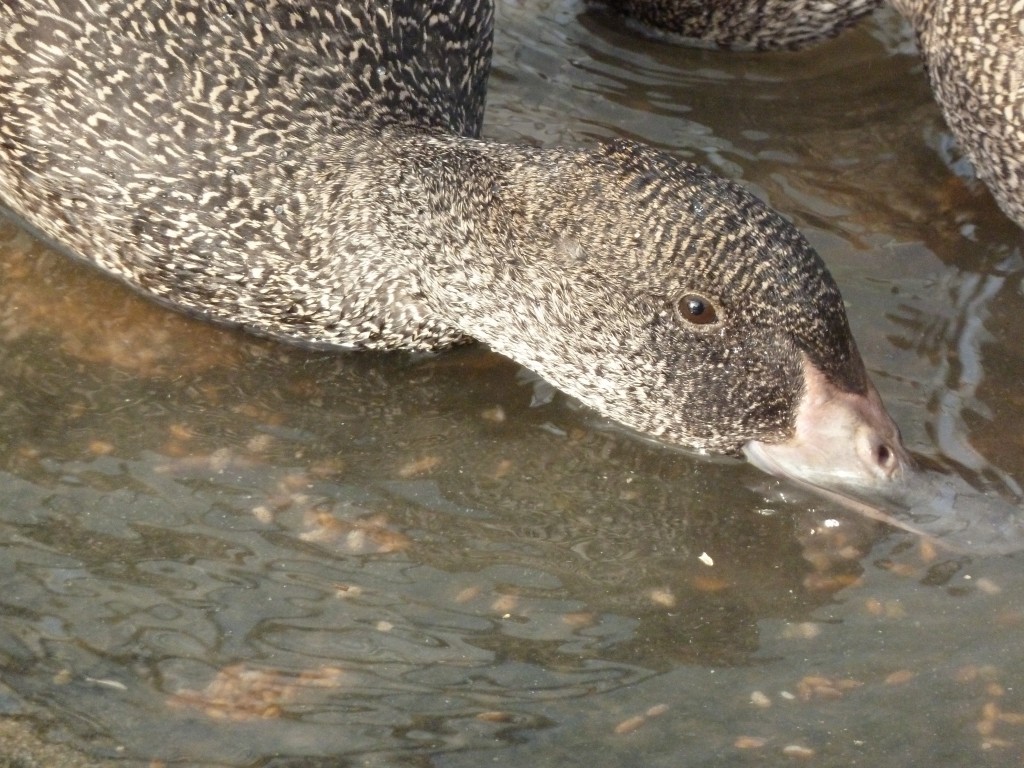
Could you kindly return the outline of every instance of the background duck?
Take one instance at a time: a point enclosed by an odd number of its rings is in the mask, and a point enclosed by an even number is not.
[[[597,5],[603,5],[633,21],[638,27],[649,34],[692,45],[735,50],[797,50],[836,36],[879,7],[884,0],[592,0]]]
[[[477,141],[490,59],[493,6],[481,0],[269,4],[265,7],[220,0],[195,5],[27,1],[6,3],[0,14],[0,197],[44,235],[161,302],[268,336],[306,344],[353,349],[437,349],[475,338],[535,371],[601,413],[648,435],[693,449],[735,453],[755,445],[761,467],[859,486],[887,486],[912,465],[856,351],[838,289],[816,253],[792,225],[736,184],[637,144],[618,141],[591,149],[542,149]]]
[[[1024,4],[1011,0],[891,0],[892,5],[911,22],[915,30],[936,99],[953,134],[1004,212],[1020,225],[1024,227]]]
[[[1024,227],[1024,6],[1012,0],[890,0],[892,6],[912,24],[936,99],[957,142],[1006,215]],[[882,4],[880,0],[767,0],[732,0],[728,2],[707,2],[703,0],[609,0],[603,4],[656,34],[692,44],[739,50],[799,49],[834,36]]]

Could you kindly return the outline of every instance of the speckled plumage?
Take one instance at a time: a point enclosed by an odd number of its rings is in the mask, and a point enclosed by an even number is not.
[[[1020,225],[1024,227],[1024,0],[890,0],[893,4],[914,26],[933,90],[947,122],[963,151],[972,162],[979,176],[989,187],[1003,211]]]
[[[797,50],[835,36],[881,5],[883,0],[590,0],[596,4],[604,5],[631,20],[650,33],[667,36],[694,45],[739,50]]]
[[[0,199],[50,238],[160,301],[272,337],[312,344],[367,349],[434,349],[474,337],[520,362],[607,416],[675,443],[732,452],[748,439],[781,440],[792,434],[805,358],[846,391],[865,392],[868,384],[836,286],[813,250],[792,226],[743,189],[702,169],[633,143],[615,142],[592,149],[540,149],[478,141],[489,57],[493,7],[485,0],[300,2],[221,0],[9,0],[0,6]],[[717,313],[717,322],[697,326],[684,317],[680,298],[699,293]]]

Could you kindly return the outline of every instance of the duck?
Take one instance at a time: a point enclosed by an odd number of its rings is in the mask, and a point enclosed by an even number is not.
[[[915,467],[869,376],[853,339],[839,289],[819,255],[790,222],[740,185],[641,144],[620,139],[580,148],[501,144],[480,137],[492,45],[494,9],[491,0],[293,0],[289,2],[77,0],[7,0],[0,8],[0,199],[19,220],[65,251],[172,308],[287,342],[342,351],[436,351],[475,340],[523,365],[594,411],[648,438],[696,452],[744,455],[768,471],[839,488],[884,489],[896,484]]]
[[[957,143],[1006,216],[1024,228],[1024,5],[1010,0],[889,0],[889,4],[912,25],[936,101]],[[738,0],[603,0],[599,2],[649,34],[689,45],[737,50],[792,50],[809,47],[839,34],[883,4],[880,0]]]
[[[634,27],[648,35],[696,47],[754,51],[801,50],[837,36],[877,9],[884,0],[588,0],[592,6],[603,6],[626,19]]]
[[[891,5],[912,23],[936,100],[957,143],[991,193],[1002,211],[1019,226],[1024,227],[1024,4],[1007,0],[890,0]]]

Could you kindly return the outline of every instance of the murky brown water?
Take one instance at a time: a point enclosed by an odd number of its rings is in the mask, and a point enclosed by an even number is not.
[[[310,353],[249,338],[160,310],[2,223],[0,234],[0,713],[25,718],[51,743],[130,763],[217,766],[734,765],[751,758],[763,765],[990,765],[1019,765],[1024,753],[1024,699],[1020,557],[954,557],[795,493],[739,462],[699,460],[624,436],[510,364],[475,348],[431,358]],[[860,347],[913,450],[1024,479],[1022,234],[962,172],[903,26],[889,14],[814,52],[765,56],[690,51],[638,40],[616,23],[569,2],[502,3],[486,133],[500,139],[579,143],[617,134],[639,138],[743,180],[796,220],[829,262],[844,292]]]

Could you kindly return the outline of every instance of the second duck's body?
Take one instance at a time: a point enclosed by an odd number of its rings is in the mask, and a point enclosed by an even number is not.
[[[1016,0],[890,0],[891,4],[913,25],[935,97],[955,138],[1005,213],[1024,228],[1024,6]],[[882,4],[880,0],[613,0],[603,0],[606,5],[652,31],[686,43],[739,50],[800,49],[834,36]]]
[[[1003,211],[1024,228],[1024,4],[1015,0],[891,0],[893,6],[910,20],[915,29],[936,99],[959,145],[975,167],[979,176],[989,187]]]
[[[876,9],[884,0],[591,0],[594,4],[603,5],[631,20],[647,32],[686,44],[735,50],[794,50],[806,47],[836,36]]]

